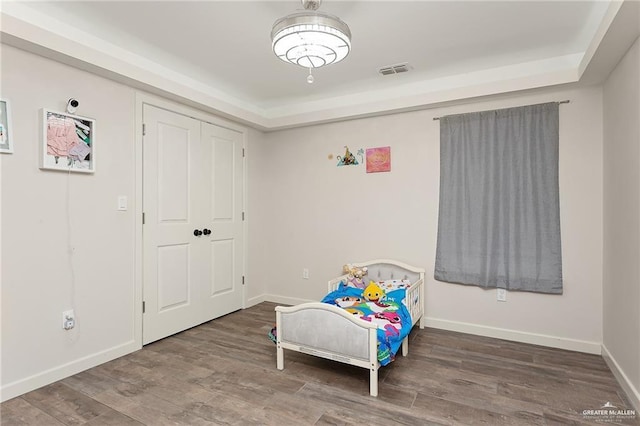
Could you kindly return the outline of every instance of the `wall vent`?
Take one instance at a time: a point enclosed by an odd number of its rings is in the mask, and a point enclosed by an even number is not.
[[[392,65],[384,67],[383,67],[378,70],[379,73],[383,75],[388,75],[397,74],[401,73],[408,72],[411,68],[408,63],[401,63],[399,64]]]

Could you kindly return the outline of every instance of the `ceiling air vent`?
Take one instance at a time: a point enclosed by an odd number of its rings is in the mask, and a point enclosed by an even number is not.
[[[378,71],[380,74],[385,75],[399,74],[400,73],[408,72],[411,68],[408,63],[401,63],[380,68]]]

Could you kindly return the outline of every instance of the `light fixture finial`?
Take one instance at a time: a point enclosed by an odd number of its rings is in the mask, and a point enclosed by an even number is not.
[[[320,7],[322,0],[301,0],[304,9],[309,10],[316,10]]]

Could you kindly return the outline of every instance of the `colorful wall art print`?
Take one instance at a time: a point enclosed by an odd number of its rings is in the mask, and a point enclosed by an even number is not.
[[[86,173],[93,173],[95,169],[95,120],[88,118],[42,109],[43,121],[40,168],[44,169]]]
[[[344,146],[345,150],[346,150],[344,156],[337,155],[338,162],[336,166],[359,165],[363,160],[364,155],[364,151],[361,147],[357,152],[357,154],[360,158],[360,163],[354,154],[350,152],[348,146]]]
[[[11,134],[12,126],[10,114],[10,108],[8,100],[0,100],[0,153],[13,153],[13,142]]]
[[[368,148],[366,151],[366,173],[389,172],[391,169],[391,162],[390,147],[379,147],[375,148]]]

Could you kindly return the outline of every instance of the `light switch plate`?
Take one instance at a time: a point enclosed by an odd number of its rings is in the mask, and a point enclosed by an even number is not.
[[[127,197],[125,196],[118,196],[117,203],[117,209],[120,211],[126,211],[127,209]]]

